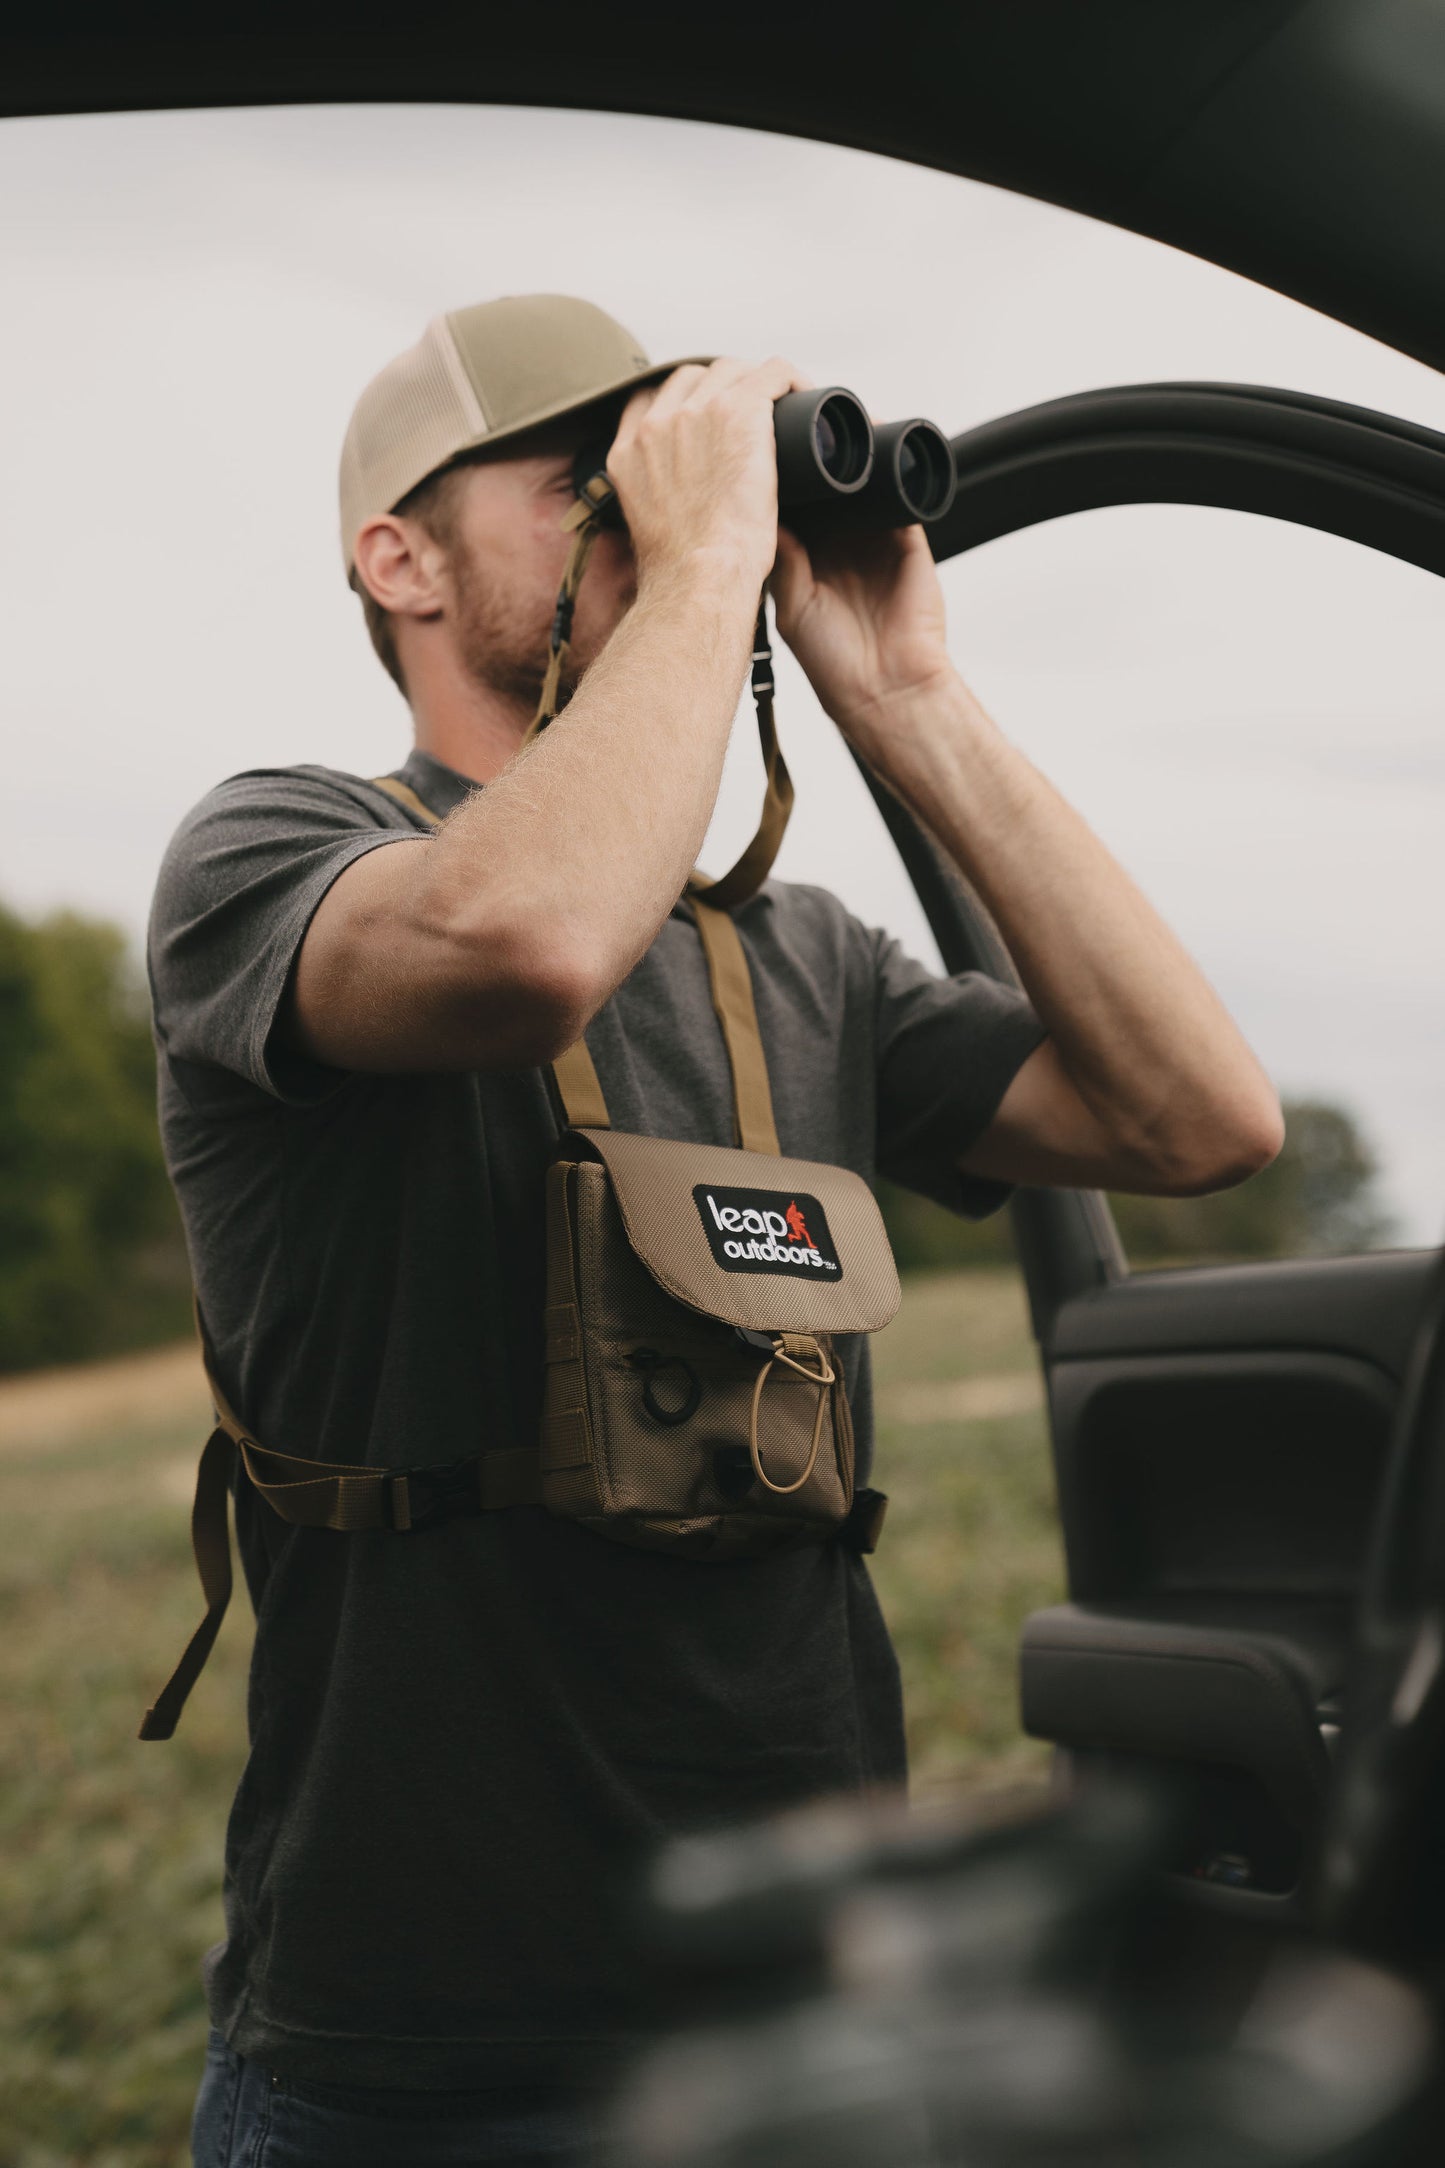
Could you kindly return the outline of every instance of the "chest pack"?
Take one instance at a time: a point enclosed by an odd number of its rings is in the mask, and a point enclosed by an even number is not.
[[[781,1156],[746,953],[725,902],[753,893],[771,861],[786,814],[786,770],[765,736],[769,804],[757,839],[722,882],[690,884],[690,900],[732,1075],[735,1143],[704,1146],[614,1131],[585,1040],[557,1060],[552,1073],[567,1125],[547,1174],[543,1410],[535,1443],[492,1447],[458,1463],[390,1468],[316,1460],[266,1447],[221,1392],[200,1330],[216,1421],[198,1466],[191,1536],[207,1612],[139,1730],[143,1739],[169,1738],[214,1642],[232,1592],[228,1494],[244,1479],[283,1520],[301,1526],[413,1536],[461,1516],[536,1505],[610,1539],[717,1564],[829,1539],[871,1552],[887,1500],[854,1484],[854,1438],[837,1336],[877,1331],[897,1312],[901,1289],[880,1213],[868,1185],[850,1169]],[[440,818],[398,777],[376,782],[428,827]]]
[[[877,1331],[898,1310],[899,1282],[878,1206],[868,1186],[850,1169],[780,1156],[745,954],[731,917],[693,899],[733,1075],[735,1146],[699,1145],[613,1131],[585,1043],[557,1064],[557,1080],[570,1123],[546,1179],[547,1273],[543,1410],[539,1447],[542,1503],[614,1539],[718,1562],[840,1536],[861,1550],[874,1547],[884,1503],[876,1492],[855,1495],[853,1431],[837,1336]]]

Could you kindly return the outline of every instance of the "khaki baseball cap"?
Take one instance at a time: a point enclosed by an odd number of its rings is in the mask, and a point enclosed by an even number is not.
[[[367,386],[356,403],[344,440],[340,471],[341,542],[348,579],[354,575],[354,544],[359,527],[370,517],[390,511],[419,483],[466,451],[494,444],[606,397],[661,379],[681,363],[652,364],[629,331],[588,301],[560,295],[507,296],[439,315],[428,324],[419,342],[387,365]]]

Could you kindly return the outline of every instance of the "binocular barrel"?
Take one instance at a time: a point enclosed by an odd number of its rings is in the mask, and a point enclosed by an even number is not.
[[[774,406],[781,518],[804,531],[886,529],[938,519],[950,508],[958,481],[950,442],[933,423],[919,418],[874,427],[857,396],[837,386],[783,395]]]
[[[915,419],[874,426],[857,396],[840,386],[786,394],[774,403],[780,519],[806,536],[832,532],[884,530],[940,519],[950,508],[958,483],[951,443],[932,421]],[[588,479],[605,467],[609,442],[596,439],[579,453],[573,472],[579,495]],[[614,503],[608,516],[615,521],[622,515]]]

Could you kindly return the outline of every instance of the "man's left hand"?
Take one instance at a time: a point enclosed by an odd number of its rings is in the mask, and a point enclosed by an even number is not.
[[[781,527],[771,585],[779,633],[797,657],[826,711],[870,766],[887,776],[910,710],[954,676],[946,646],[944,601],[935,565],[921,526],[827,539],[805,544]]]

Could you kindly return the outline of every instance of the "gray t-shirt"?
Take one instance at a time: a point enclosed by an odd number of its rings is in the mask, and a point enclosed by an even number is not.
[[[531,1507],[495,1512],[407,1535],[299,1529],[276,1518],[242,1480],[235,1500],[241,1553],[258,1620],[249,1694],[250,1752],[228,1825],[224,1940],[206,1958],[211,2014],[235,2049],[300,2080],[445,2089],[585,2078],[636,2027],[642,2006],[614,1909],[636,1865],[662,1836],[904,1776],[898,1670],[864,1561],[836,1544],[718,1565],[625,1547]],[[444,1462],[535,1436],[542,1369],[542,1186],[559,1127],[543,1071],[389,1076],[331,1071],[279,1045],[275,1021],[305,929],[332,880],[364,851],[416,836],[420,824],[368,781],[316,765],[233,776],[186,817],[164,858],[149,943],[164,1142],[222,1388],[266,1445],[310,1457],[395,1466]],[[889,1175],[973,1217],[996,1210],[1009,1190],[955,1171],[1045,1028],[1025,997],[976,973],[940,981],[821,889],[771,882],[736,915],[751,967],[784,1153]],[[729,1073],[695,927],[680,908],[586,1034],[616,1128],[703,1142],[732,1141]],[[845,1344],[861,1484],[868,1483],[872,1443],[867,1346]],[[472,787],[441,763],[415,753],[398,774],[443,815]]]

